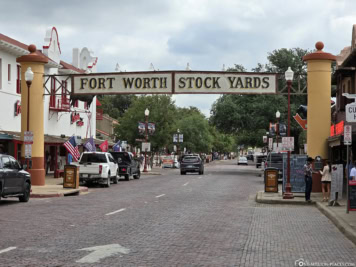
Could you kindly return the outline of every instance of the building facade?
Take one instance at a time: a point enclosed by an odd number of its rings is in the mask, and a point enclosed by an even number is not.
[[[61,60],[62,49],[60,45],[60,40],[57,30],[54,26],[46,31],[44,40],[43,49],[36,52],[41,54],[48,58],[48,62],[45,66],[45,72],[43,80],[44,86],[43,94],[45,143],[44,150],[48,167],[48,171],[58,175],[58,170],[62,169],[67,160],[67,152],[63,145],[71,136],[75,135],[79,144],[92,135],[95,139],[96,129],[96,96],[91,103],[77,100],[70,103],[70,99],[71,83],[68,75],[73,74],[96,72],[98,58],[93,56],[93,52],[86,48],[81,49],[73,48],[73,63],[70,64]],[[21,90],[27,90],[27,88],[21,88],[21,66],[15,61],[18,57],[29,54],[28,45],[24,44],[19,41],[7,36],[0,34],[0,111],[2,115],[0,118],[0,148],[3,152],[14,156],[15,158],[20,159],[22,142],[20,139],[21,133]]]

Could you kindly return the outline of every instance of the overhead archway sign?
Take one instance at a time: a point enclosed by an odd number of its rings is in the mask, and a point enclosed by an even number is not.
[[[131,72],[109,73],[81,74],[73,75],[72,84],[72,94],[79,95],[118,94],[276,94],[277,90],[277,74],[273,73],[251,73],[229,72],[214,72],[192,71],[155,71],[153,72]]]

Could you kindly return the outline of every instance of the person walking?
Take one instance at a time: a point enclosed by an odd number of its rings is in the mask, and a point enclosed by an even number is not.
[[[349,179],[350,180],[351,180],[355,181],[356,179],[356,161],[354,161],[354,164],[350,172]]]
[[[331,166],[329,161],[325,161],[323,169],[320,173],[322,176],[321,180],[322,184],[323,202],[326,201],[328,201],[330,196],[331,178]]]
[[[310,157],[308,157],[307,162],[304,166],[305,184],[306,184],[305,191],[305,200],[309,203],[311,202],[310,197],[312,189],[312,175],[313,171],[312,166],[312,158]]]

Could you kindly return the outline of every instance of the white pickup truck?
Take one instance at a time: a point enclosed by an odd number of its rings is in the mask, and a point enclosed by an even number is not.
[[[79,182],[98,182],[105,183],[106,187],[110,187],[111,180],[113,180],[113,183],[116,184],[118,183],[118,166],[115,160],[111,154],[107,152],[83,152],[80,158],[79,162],[73,162],[70,164],[74,165],[79,166]]]

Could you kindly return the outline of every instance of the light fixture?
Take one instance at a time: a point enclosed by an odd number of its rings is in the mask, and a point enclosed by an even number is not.
[[[280,113],[277,109],[276,116],[276,118],[279,119],[281,114]]]
[[[25,73],[25,81],[28,82],[32,82],[34,77],[34,73],[32,72],[31,67],[28,67]]]
[[[294,73],[291,69],[291,67],[288,67],[288,69],[285,73],[285,77],[286,81],[292,81],[293,79]]]
[[[149,111],[147,107],[144,113],[146,115],[144,116],[149,116]]]

